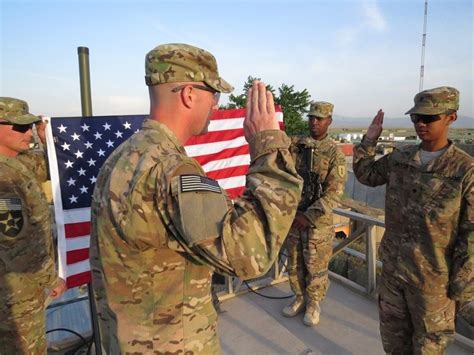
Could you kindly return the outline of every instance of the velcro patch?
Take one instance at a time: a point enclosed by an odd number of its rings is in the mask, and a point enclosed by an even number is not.
[[[24,223],[22,211],[22,203],[21,199],[17,198],[0,198],[0,234],[9,237],[15,237],[19,234],[23,227]]]
[[[223,193],[217,181],[203,176],[197,175],[180,175],[180,188],[181,192],[206,191],[217,193]]]
[[[0,198],[0,212],[15,211],[20,211],[22,210],[22,206],[21,199],[17,198]]]

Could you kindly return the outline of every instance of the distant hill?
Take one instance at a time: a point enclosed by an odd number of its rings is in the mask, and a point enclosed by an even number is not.
[[[332,127],[337,128],[364,128],[368,127],[371,122],[373,118],[369,118],[347,117],[343,116],[335,115],[333,120]],[[408,116],[403,118],[384,118],[384,127],[389,128],[394,128],[413,127],[413,126]],[[469,128],[474,129],[474,118],[469,117],[465,116],[458,116],[457,121],[451,126],[454,128]]]

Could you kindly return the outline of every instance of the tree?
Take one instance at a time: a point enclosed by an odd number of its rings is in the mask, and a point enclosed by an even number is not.
[[[274,97],[275,103],[281,107],[284,116],[285,130],[288,135],[307,134],[308,132],[307,122],[303,120],[305,114],[310,103],[310,96],[307,89],[300,91],[296,91],[293,85],[290,86],[283,83],[279,89],[278,87],[278,94],[275,93],[275,89],[268,84],[267,89],[273,93]],[[253,80],[261,80],[250,76],[244,84],[243,93],[239,95],[230,95],[228,104],[220,107],[227,109],[244,108],[246,104],[246,92],[251,87]]]

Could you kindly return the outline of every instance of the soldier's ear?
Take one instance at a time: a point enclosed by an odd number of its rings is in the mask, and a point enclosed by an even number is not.
[[[451,125],[453,123],[457,120],[457,111],[453,111],[455,112],[452,112],[448,114],[447,115],[447,119],[446,121],[447,125]]]

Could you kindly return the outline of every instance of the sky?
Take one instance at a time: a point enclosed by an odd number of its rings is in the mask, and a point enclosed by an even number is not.
[[[379,108],[383,108],[388,119],[402,117],[412,104],[419,87],[424,0],[248,0],[233,1],[219,0],[113,0],[0,0],[0,95],[24,99],[29,103],[31,112],[51,116],[81,116],[81,110],[77,46],[89,47],[93,115],[146,114],[149,108],[147,87],[144,82],[144,58],[148,51],[162,43],[187,43],[209,50],[217,59],[221,76],[234,85],[239,95],[248,76],[259,77],[266,83],[278,88],[282,83],[293,86],[297,90],[307,89],[314,101],[329,101],[335,104],[335,115],[350,117],[373,117]],[[447,85],[457,87],[461,93],[459,115],[473,117],[473,2],[469,0],[429,0],[428,11],[424,89]],[[227,102],[224,94],[221,102]]]

